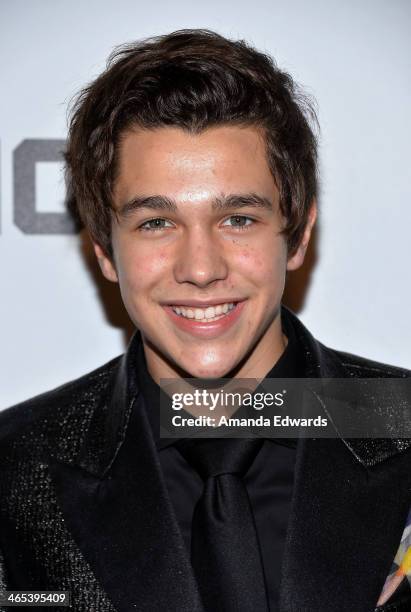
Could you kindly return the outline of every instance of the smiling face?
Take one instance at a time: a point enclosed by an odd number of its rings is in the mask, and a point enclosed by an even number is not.
[[[279,209],[279,193],[267,162],[263,137],[258,129],[253,127],[223,126],[208,129],[197,135],[190,134],[178,128],[136,129],[124,133],[119,149],[118,172],[114,193],[114,204],[117,214],[112,226],[113,261],[107,257],[97,243],[95,249],[103,273],[109,280],[118,281],[125,306],[136,327],[141,331],[148,368],[154,380],[178,376],[212,378],[228,376],[263,377],[272,367],[284,350],[285,342],[281,329],[280,304],[284,286],[286,269],[294,269],[301,265],[315,218],[314,205],[300,248],[288,261],[286,242],[280,232],[283,222]]]

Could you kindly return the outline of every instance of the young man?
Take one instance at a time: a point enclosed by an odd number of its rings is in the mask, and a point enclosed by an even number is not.
[[[380,595],[394,559],[400,564],[408,542],[407,517],[411,500],[410,441],[402,440],[301,439],[299,443],[283,440],[213,440],[188,442],[160,438],[158,416],[160,378],[283,378],[408,377],[408,372],[328,349],[316,341],[292,313],[281,307],[286,272],[302,265],[316,216],[316,141],[309,122],[314,116],[289,77],[262,54],[241,42],[233,42],[208,31],[184,31],[126,46],[113,56],[106,71],[81,93],[73,112],[66,155],[74,205],[91,236],[103,276],[119,285],[124,304],[137,329],[126,354],[86,376],[1,414],[1,513],[0,536],[4,589],[70,591],[74,611],[197,611],[369,612],[385,601],[381,610],[410,610],[411,595],[407,578],[392,577]]]

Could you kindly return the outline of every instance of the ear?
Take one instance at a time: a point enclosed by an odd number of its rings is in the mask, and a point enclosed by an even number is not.
[[[287,269],[289,271],[298,269],[303,263],[311,235],[311,233],[317,217],[317,205],[314,199],[309,210],[307,223],[300,243],[297,249],[293,255],[288,259],[287,265]]]
[[[118,278],[116,270],[114,264],[112,260],[105,252],[99,244],[93,241],[93,248],[101,270],[103,275],[108,280],[112,282],[118,282]]]

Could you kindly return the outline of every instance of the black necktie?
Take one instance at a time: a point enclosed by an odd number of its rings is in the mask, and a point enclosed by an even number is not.
[[[256,439],[199,439],[180,441],[176,446],[187,461],[205,481],[203,493],[195,508],[192,523],[191,559],[206,612],[268,612],[268,606],[261,557],[253,515],[247,491],[242,478],[249,468],[262,445],[263,441]]]

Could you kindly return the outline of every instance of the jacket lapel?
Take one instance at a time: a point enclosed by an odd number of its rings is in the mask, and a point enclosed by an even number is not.
[[[334,610],[341,612],[356,610],[363,612],[373,611],[399,544],[411,501],[410,494],[411,477],[409,468],[410,460],[409,452],[383,464],[367,469],[352,455],[342,441],[330,439],[306,439],[300,441],[297,457],[293,500],[284,555],[281,591],[281,612],[312,610],[327,612]]]
[[[311,611],[370,612],[374,610],[400,541],[411,503],[411,480],[409,440],[359,439],[346,440],[337,437],[333,439],[301,439],[298,443],[292,504],[283,561],[280,600],[280,612]],[[292,318],[305,354],[305,377],[345,378],[349,375],[333,353],[318,343],[292,314],[287,314]]]
[[[131,358],[129,353],[122,360],[111,384],[110,405],[103,404],[95,412],[77,461],[70,465],[57,456],[50,460],[50,467],[58,500],[68,528],[73,538],[118,612],[165,610],[188,612],[201,611],[199,596],[184,544],[162,475],[150,425],[148,421],[142,396],[123,378],[130,364],[125,363]]]

